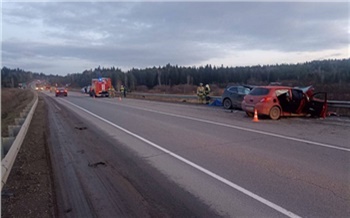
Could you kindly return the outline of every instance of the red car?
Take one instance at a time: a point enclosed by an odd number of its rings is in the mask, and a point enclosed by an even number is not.
[[[55,96],[57,97],[61,95],[61,96],[65,96],[65,98],[68,94],[68,90],[66,88],[62,87],[60,88],[56,88]]]
[[[253,116],[256,109],[259,116],[260,115],[268,115],[271,119],[276,120],[281,117],[294,116],[304,116],[309,115],[314,116],[325,117],[327,110],[327,93],[321,92],[313,94],[313,89],[311,86],[304,88],[296,88],[285,86],[262,86],[258,87],[255,87],[249,94],[245,96],[242,102],[242,109],[246,112],[248,116]]]

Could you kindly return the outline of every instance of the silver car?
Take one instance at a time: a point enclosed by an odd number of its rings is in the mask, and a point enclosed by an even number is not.
[[[241,104],[244,97],[246,95],[250,92],[253,87],[254,86],[244,85],[238,85],[234,86],[228,86],[225,90],[222,96],[222,103],[224,108],[226,109],[230,109],[234,108],[237,109],[241,109]]]

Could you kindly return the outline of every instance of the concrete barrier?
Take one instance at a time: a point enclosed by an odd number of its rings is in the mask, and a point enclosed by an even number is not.
[[[22,125],[24,123],[25,119],[23,118],[15,118],[15,125]]]
[[[23,110],[20,114],[20,118],[26,118],[28,114],[28,112],[24,111]]]
[[[5,157],[9,150],[15,139],[15,137],[2,137],[1,140],[1,159],[3,159]]]
[[[19,132],[21,128],[21,125],[9,125],[8,127],[8,131],[9,137],[16,137]]]

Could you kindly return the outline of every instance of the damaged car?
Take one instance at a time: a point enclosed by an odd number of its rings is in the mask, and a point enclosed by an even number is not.
[[[314,93],[314,88],[310,86],[304,88],[283,86],[260,86],[254,88],[249,94],[245,96],[242,102],[242,108],[248,116],[252,117],[256,109],[258,115],[265,115],[270,117],[271,119],[276,120],[281,117],[302,116],[310,116],[325,117],[327,112],[327,92],[322,92]]]

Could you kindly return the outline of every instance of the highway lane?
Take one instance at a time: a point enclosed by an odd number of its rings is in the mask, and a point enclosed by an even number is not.
[[[130,131],[135,135],[126,134],[111,125],[107,127],[102,120],[99,125],[126,147],[132,149],[174,181],[223,215],[236,216],[278,216],[282,214],[275,207],[263,204],[265,200],[300,216],[325,217],[333,216],[340,217],[345,217],[350,214],[349,203],[349,168],[350,164],[349,147],[349,126],[347,122],[334,124],[326,120],[302,119],[283,119],[278,121],[262,120],[258,123],[253,123],[241,113],[227,113],[220,109],[202,106],[182,105],[126,99],[93,99],[79,93],[70,93],[69,97],[64,99],[58,98],[58,102],[74,110],[90,120],[96,119],[75,106],[81,107],[118,126]],[[259,202],[246,194],[224,184],[214,177],[206,175],[157,149],[151,148],[149,144],[141,142],[134,137],[142,137],[182,157],[249,191],[263,198],[263,202]],[[279,137],[271,134],[284,135]]]
[[[163,175],[123,146],[118,139],[111,137],[103,131],[99,131],[98,126],[110,133],[114,131],[108,129],[109,125],[105,128],[96,121],[91,125],[88,120],[82,119],[73,112],[57,102],[53,98],[43,96],[48,106],[48,123],[49,133],[48,142],[53,170],[57,204],[57,217],[217,217],[218,215],[207,206],[169,180]]]

